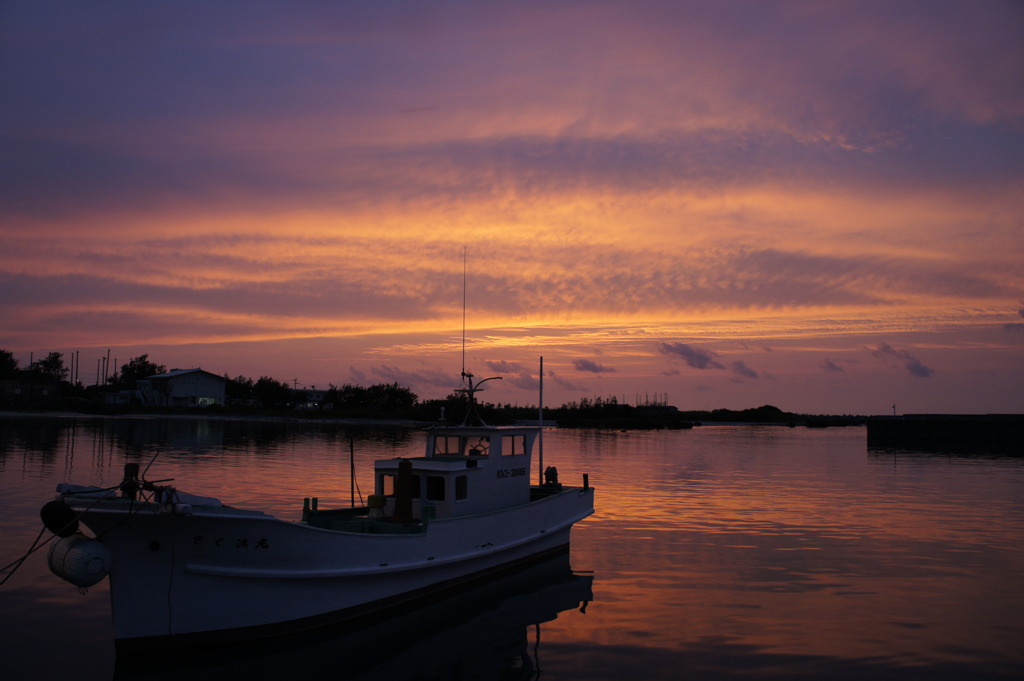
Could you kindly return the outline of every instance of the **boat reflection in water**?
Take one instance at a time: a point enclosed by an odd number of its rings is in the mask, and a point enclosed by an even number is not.
[[[555,620],[561,613],[574,609],[584,614],[592,595],[593,575],[572,573],[568,551],[517,572],[451,593],[389,617],[348,623],[343,627],[319,629],[311,633],[219,647],[170,657],[155,651],[144,657],[118,658],[114,679],[169,680],[292,678],[297,673],[305,677],[357,680],[413,679],[417,678],[450,679],[466,678],[514,681],[534,678],[541,671],[541,624]]]

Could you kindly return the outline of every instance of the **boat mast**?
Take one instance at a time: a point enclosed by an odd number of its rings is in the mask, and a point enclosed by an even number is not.
[[[466,344],[467,274],[467,253],[468,247],[464,246],[463,269],[463,308],[462,331],[462,355],[461,388],[455,392],[465,393],[467,399],[466,412],[461,426],[469,425],[470,419],[475,419],[479,425],[487,426],[477,411],[475,396],[476,392],[482,391],[481,385],[487,381],[496,380],[502,380],[501,376],[492,377],[481,380],[474,385],[473,380],[474,375],[466,370],[465,354]]]
[[[466,376],[465,350],[466,348],[466,327],[467,293],[467,246],[464,245],[463,274],[462,329],[462,377]]]
[[[539,380],[539,396],[538,419],[538,484],[544,484],[543,447],[543,378],[544,374],[543,363],[543,356],[540,357]]]

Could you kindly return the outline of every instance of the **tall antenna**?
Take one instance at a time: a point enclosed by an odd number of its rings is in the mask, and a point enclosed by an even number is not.
[[[467,246],[464,245],[463,270],[463,287],[462,341],[462,375],[466,376],[465,350],[466,348],[466,319],[467,297]]]
[[[537,438],[538,444],[538,484],[544,484],[543,452],[543,408],[544,404],[543,399],[543,380],[544,376],[543,359],[541,355],[539,365],[539,394],[538,399],[539,403],[538,410],[538,434]]]

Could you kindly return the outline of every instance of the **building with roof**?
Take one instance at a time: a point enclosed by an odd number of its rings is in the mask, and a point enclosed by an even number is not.
[[[22,378],[16,377],[0,379],[0,408],[40,408],[53,409],[61,407],[62,387],[57,381],[42,380],[33,378]]]
[[[188,407],[225,405],[226,378],[198,368],[191,369],[174,369],[166,373],[148,377],[137,382],[138,395],[142,404],[147,405],[167,407]]]

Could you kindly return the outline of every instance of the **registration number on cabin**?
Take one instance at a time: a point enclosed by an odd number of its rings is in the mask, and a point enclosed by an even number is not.
[[[497,470],[497,478],[501,479],[506,478],[526,476],[527,474],[526,467],[516,467],[518,468],[502,469]]]

